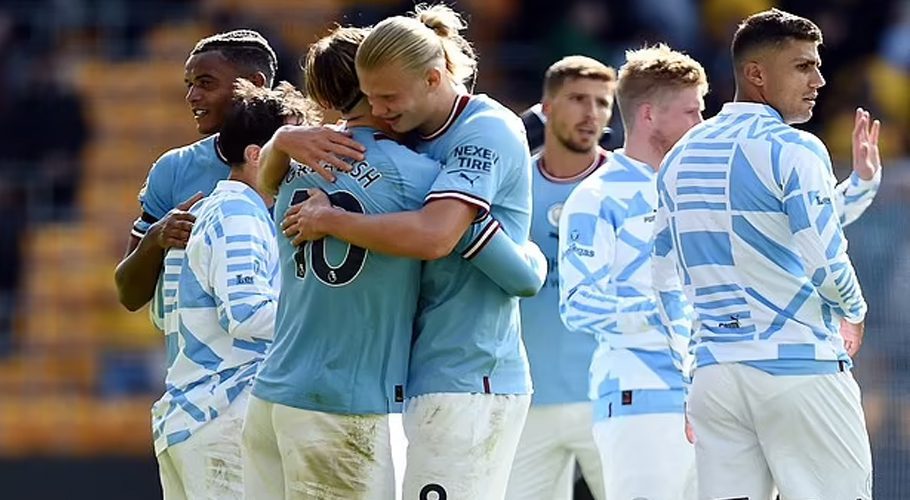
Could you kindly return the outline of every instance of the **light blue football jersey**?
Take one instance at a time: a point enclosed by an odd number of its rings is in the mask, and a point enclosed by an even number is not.
[[[142,212],[133,225],[131,233],[141,239],[152,224],[159,220],[178,205],[200,192],[208,196],[215,188],[218,182],[228,178],[230,171],[230,166],[223,158],[217,148],[218,134],[206,138],[185,146],[167,151],[152,165],[146,180],[139,193],[138,198]],[[149,308],[149,313],[153,323],[159,330],[164,331],[163,320],[164,299],[162,289],[162,281],[160,277]],[[166,335],[167,357],[170,365],[177,351],[176,337]]]
[[[850,180],[844,190],[837,189],[827,148],[816,136],[787,125],[773,107],[757,103],[737,102],[725,104],[721,113],[690,130],[666,156],[658,178],[659,203],[653,264],[655,277],[675,276],[699,315],[692,339],[696,368],[718,363],[744,363],[775,375],[832,373],[851,363],[837,325],[841,317],[857,323],[865,317],[867,306],[849,258],[841,221],[855,220],[875,194],[849,194],[863,185]],[[667,279],[654,281],[660,293],[677,287]]]
[[[185,146],[167,151],[154,163],[138,196],[143,215],[134,222],[133,234],[139,238],[143,237],[151,224],[159,220],[176,206],[199,192],[207,195],[212,192],[218,182],[227,178],[230,173],[230,166],[222,157],[217,149],[217,134]]]
[[[421,301],[408,379],[408,396],[445,392],[472,392],[506,394],[530,393],[531,385],[527,358],[522,340],[518,299],[508,295],[466,260],[456,255],[426,263],[421,283]],[[427,201],[448,198],[458,199],[477,206],[480,218],[489,213],[500,223],[507,236],[520,245],[529,237],[531,206],[531,179],[530,156],[522,122],[516,115],[488,96],[460,96],[447,122],[435,133],[423,138],[417,149],[443,163],[443,169],[427,196]]]
[[[264,400],[292,407],[338,414],[383,414],[398,411],[404,395],[414,320],[420,286],[421,261],[371,252],[330,237],[293,247],[285,236],[279,235],[282,282],[273,347],[254,383],[253,394]],[[281,220],[290,205],[300,201],[302,190],[321,187],[335,204],[349,211],[374,214],[418,209],[439,171],[439,164],[394,142],[370,128],[353,128],[353,139],[366,147],[366,160],[354,163],[352,172],[337,175],[336,183],[328,183],[308,168],[294,164],[280,187],[274,211],[276,220]]]
[[[549,271],[544,286],[536,296],[521,300],[522,335],[527,349],[534,389],[532,405],[561,404],[589,401],[589,367],[598,342],[593,336],[571,332],[562,324],[559,309],[558,266],[558,223],[565,201],[578,184],[607,160],[606,152],[601,152],[589,168],[572,178],[560,179],[547,175],[543,167],[543,159],[540,155],[534,156],[532,164],[533,214],[531,222],[531,238],[539,247],[547,258]]]

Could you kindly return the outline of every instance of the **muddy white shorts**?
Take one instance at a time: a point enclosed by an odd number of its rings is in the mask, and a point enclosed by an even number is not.
[[[241,452],[241,434],[247,399],[240,396],[225,412],[196,430],[187,440],[167,448],[157,456],[164,500],[224,499],[243,499],[242,459]]]
[[[530,403],[530,395],[510,395],[467,393],[433,393],[406,399],[403,421],[408,441],[407,466],[405,473],[403,492],[403,500],[500,500],[504,498],[510,471]]]
[[[389,415],[342,415],[305,410],[272,403],[251,396],[243,433],[244,471],[244,490],[247,499],[268,499],[272,498],[342,500],[388,500],[394,498],[395,492],[392,455],[389,437]]]

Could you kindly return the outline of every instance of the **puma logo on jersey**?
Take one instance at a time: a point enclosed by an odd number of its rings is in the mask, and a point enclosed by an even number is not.
[[[741,328],[738,316],[734,315],[730,315],[731,321],[727,322],[719,323],[717,328],[721,328],[736,329]]]
[[[479,179],[480,175],[477,175],[472,178],[464,173],[462,171],[460,174],[459,172],[459,177],[463,177],[465,179],[470,183],[473,188],[475,181]]]

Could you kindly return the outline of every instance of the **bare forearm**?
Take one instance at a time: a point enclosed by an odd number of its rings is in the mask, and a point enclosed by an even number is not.
[[[459,229],[431,223],[419,211],[374,215],[365,215],[330,208],[323,218],[323,232],[362,248],[385,254],[424,260],[433,260],[449,255],[457,243],[462,233]]]
[[[159,245],[155,244],[152,238],[147,234],[138,244],[118,265],[115,271],[115,281],[118,293],[118,299],[125,308],[131,311],[138,310],[151,300],[163,265],[164,251]]]
[[[279,188],[283,178],[287,174],[290,163],[290,156],[282,150],[279,144],[280,138],[280,130],[277,134],[263,146],[261,153],[259,179],[260,188],[267,193],[273,195],[277,194]]]

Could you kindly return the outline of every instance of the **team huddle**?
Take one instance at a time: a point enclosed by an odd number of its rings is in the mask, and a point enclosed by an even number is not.
[[[478,63],[459,16],[447,6],[420,6],[411,15],[391,17],[369,28],[338,27],[310,46],[303,60],[305,89],[273,83],[277,60],[266,39],[243,29],[201,39],[185,63],[186,98],[204,140],[162,154],[149,173],[126,255],[114,274],[122,304],[134,311],[149,302],[152,321],[163,331],[168,355],[165,393],[152,409],[152,434],[165,498],[438,499],[570,499],[576,461],[595,499],[872,499],[872,457],[851,360],[861,346],[866,307],[842,231],[871,205],[880,183],[879,123],[858,108],[853,133],[853,173],[837,186],[826,146],[814,136],[791,126],[809,120],[820,87],[819,30],[812,21],[774,9],[745,18],[732,39],[737,94],[713,119],[701,120],[708,81],[699,62],[662,44],[629,51],[618,71],[586,56],[570,56],[553,63],[545,74],[541,103],[520,117],[489,96],[472,93]],[[625,131],[623,148],[608,152],[599,145],[616,99]],[[338,126],[320,126],[325,111],[342,115]]]

